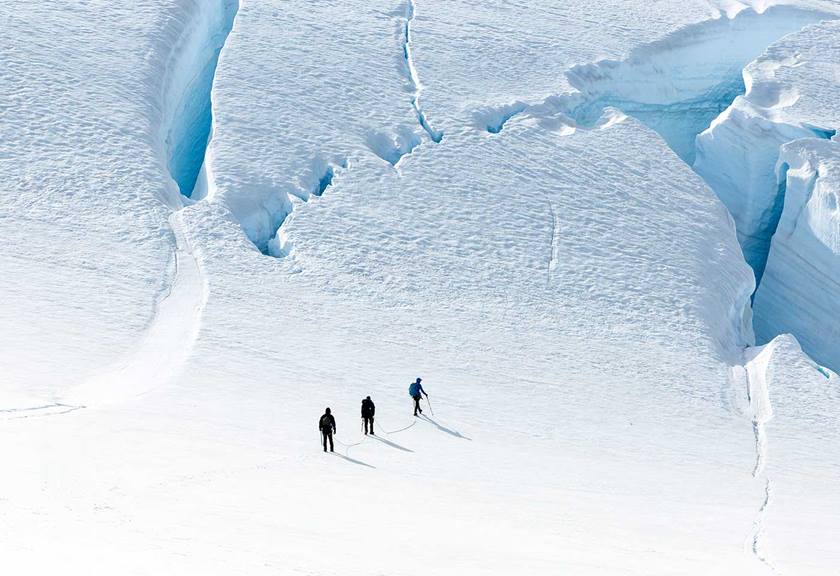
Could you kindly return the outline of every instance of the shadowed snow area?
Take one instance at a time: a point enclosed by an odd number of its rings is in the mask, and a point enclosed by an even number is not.
[[[771,173],[786,185],[761,289],[742,254],[732,204],[693,170],[715,158],[749,158],[749,149],[713,151],[720,130],[747,103],[771,133],[779,121],[828,135],[836,128],[833,79],[835,24],[820,24],[822,1],[777,8],[723,0],[570,2],[424,0],[322,1],[137,0],[129,9],[117,3],[29,3],[0,7],[12,44],[1,47],[0,90],[0,231],[9,248],[0,253],[4,281],[0,287],[0,450],[9,464],[0,477],[0,550],[9,573],[91,573],[131,574],[366,575],[562,574],[609,576],[831,574],[840,561],[833,535],[840,531],[838,377],[804,355],[791,335],[754,348],[751,298],[755,292],[756,331],[799,330],[805,347],[830,357],[837,348],[827,317],[836,315],[836,141],[812,138],[785,144]],[[327,405],[337,417],[336,454],[323,454],[316,422]],[[359,402],[369,394],[376,403],[377,439],[360,433]],[[413,418],[407,386],[419,375],[430,395],[422,418]],[[742,77],[739,71],[775,40],[806,27],[772,46]]]

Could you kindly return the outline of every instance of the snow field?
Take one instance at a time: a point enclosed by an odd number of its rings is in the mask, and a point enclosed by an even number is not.
[[[754,350],[750,302],[755,286],[724,203],[687,165],[694,134],[738,91],[737,70],[779,36],[823,17],[796,7],[693,2],[657,9],[634,2],[573,4],[413,2],[242,2],[231,25],[233,3],[183,1],[87,11],[80,5],[59,12],[87,32],[84,44],[68,42],[79,31],[36,7],[12,18],[18,38],[46,29],[58,44],[18,42],[70,77],[10,74],[8,83],[46,102],[86,75],[98,80],[89,109],[70,98],[71,123],[48,105],[37,115],[19,103],[11,141],[33,177],[5,190],[0,228],[17,249],[5,255],[4,360],[12,374],[2,388],[0,449],[14,464],[0,479],[0,546],[6,565],[34,573],[91,571],[125,574],[503,574],[826,574],[836,567],[837,375],[810,360],[788,335]],[[778,230],[797,228],[787,261],[804,260],[812,245],[832,246],[833,142],[808,140],[784,147],[788,188]],[[102,109],[126,114],[112,138],[54,136],[44,149],[32,128],[44,114],[73,135],[101,125]],[[323,455],[315,421],[328,404],[338,417],[337,455]],[[431,395],[435,416],[414,420],[406,387],[419,374]],[[377,404],[378,438],[364,438],[358,429],[359,400],[370,393]],[[56,56],[67,47],[86,57],[106,46],[104,63],[77,58],[65,69]],[[746,86],[767,105],[772,96],[751,73]],[[767,275],[793,267],[771,249]],[[135,34],[110,34],[108,24],[134,22]],[[47,256],[36,239],[60,239]],[[38,58],[10,59],[23,70]],[[73,150],[78,165],[59,164]],[[198,180],[190,201],[181,193]],[[784,87],[777,102],[793,103]],[[63,200],[72,184],[79,197]]]

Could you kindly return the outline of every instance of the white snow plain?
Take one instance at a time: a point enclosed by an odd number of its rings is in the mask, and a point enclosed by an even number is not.
[[[128,7],[101,3],[34,3],[0,8],[7,35],[0,72],[0,227],[2,231],[0,448],[8,463],[0,477],[0,553],[10,573],[185,574],[837,574],[840,558],[833,536],[840,528],[839,378],[809,358],[789,334],[756,349],[750,307],[756,281],[737,241],[738,212],[712,180],[710,138],[744,101],[771,92],[803,95],[784,106],[788,122],[827,129],[837,126],[831,65],[832,2],[804,2],[789,7],[694,0],[663,3],[436,2],[141,0]],[[836,142],[810,139],[784,145],[785,203],[755,303],[773,322],[757,324],[762,342],[790,330],[821,363],[837,368],[837,289]],[[328,404],[338,419],[336,455],[323,454],[315,422]],[[419,374],[432,398],[423,418],[413,418],[407,385]],[[377,405],[377,438],[360,434],[359,403],[369,393]],[[747,94],[715,120],[737,91],[738,70],[790,31],[747,69]]]

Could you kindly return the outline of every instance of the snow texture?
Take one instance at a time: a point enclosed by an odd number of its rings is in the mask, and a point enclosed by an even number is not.
[[[167,182],[167,171],[157,141],[161,127],[162,87],[161,69],[183,28],[178,24],[188,18],[187,7],[161,1],[129,6],[74,2],[62,7],[36,1],[18,9],[9,3],[0,8],[4,32],[0,78],[3,95],[0,128],[0,229],[5,249],[0,252],[0,266],[3,270],[0,347],[7,407],[42,404],[69,386],[81,383],[114,358],[127,354],[151,320],[174,275],[174,236],[166,221],[172,208],[178,205],[177,190]]]
[[[9,464],[0,477],[0,553],[10,574],[460,574],[831,574],[840,563],[833,536],[838,530],[838,377],[806,356],[788,334],[755,348],[751,301],[756,285],[735,231],[745,221],[701,166],[736,169],[737,154],[714,151],[709,134],[735,145],[726,120],[744,106],[775,110],[757,70],[789,42],[801,53],[830,37],[833,24],[819,24],[782,39],[740,79],[739,70],[779,38],[834,15],[838,7],[822,1],[775,7],[764,1],[600,2],[323,1],[141,0],[131,3],[27,3],[0,7],[7,42],[0,49],[0,226],[4,280],[0,287],[0,449]],[[760,334],[797,329],[818,360],[837,351],[826,320],[838,312],[827,291],[836,279],[836,141],[808,139],[781,147],[785,197],[755,310],[802,308],[801,325],[755,325]],[[820,48],[780,82],[801,94],[781,123],[828,130],[831,50]],[[323,454],[315,423],[328,404],[337,418],[336,454]],[[359,433],[359,400],[369,394],[377,404],[377,437]],[[406,386],[419,375],[431,397],[414,419]]]

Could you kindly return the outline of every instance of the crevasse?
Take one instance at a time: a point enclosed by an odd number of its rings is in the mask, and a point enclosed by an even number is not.
[[[164,97],[163,147],[165,151],[167,167],[181,194],[188,198],[193,197],[194,191],[206,189],[200,179],[213,123],[211,93],[220,52],[231,30],[239,5],[238,0],[206,0],[196,4],[196,13],[184,32],[167,65],[167,86]]]

